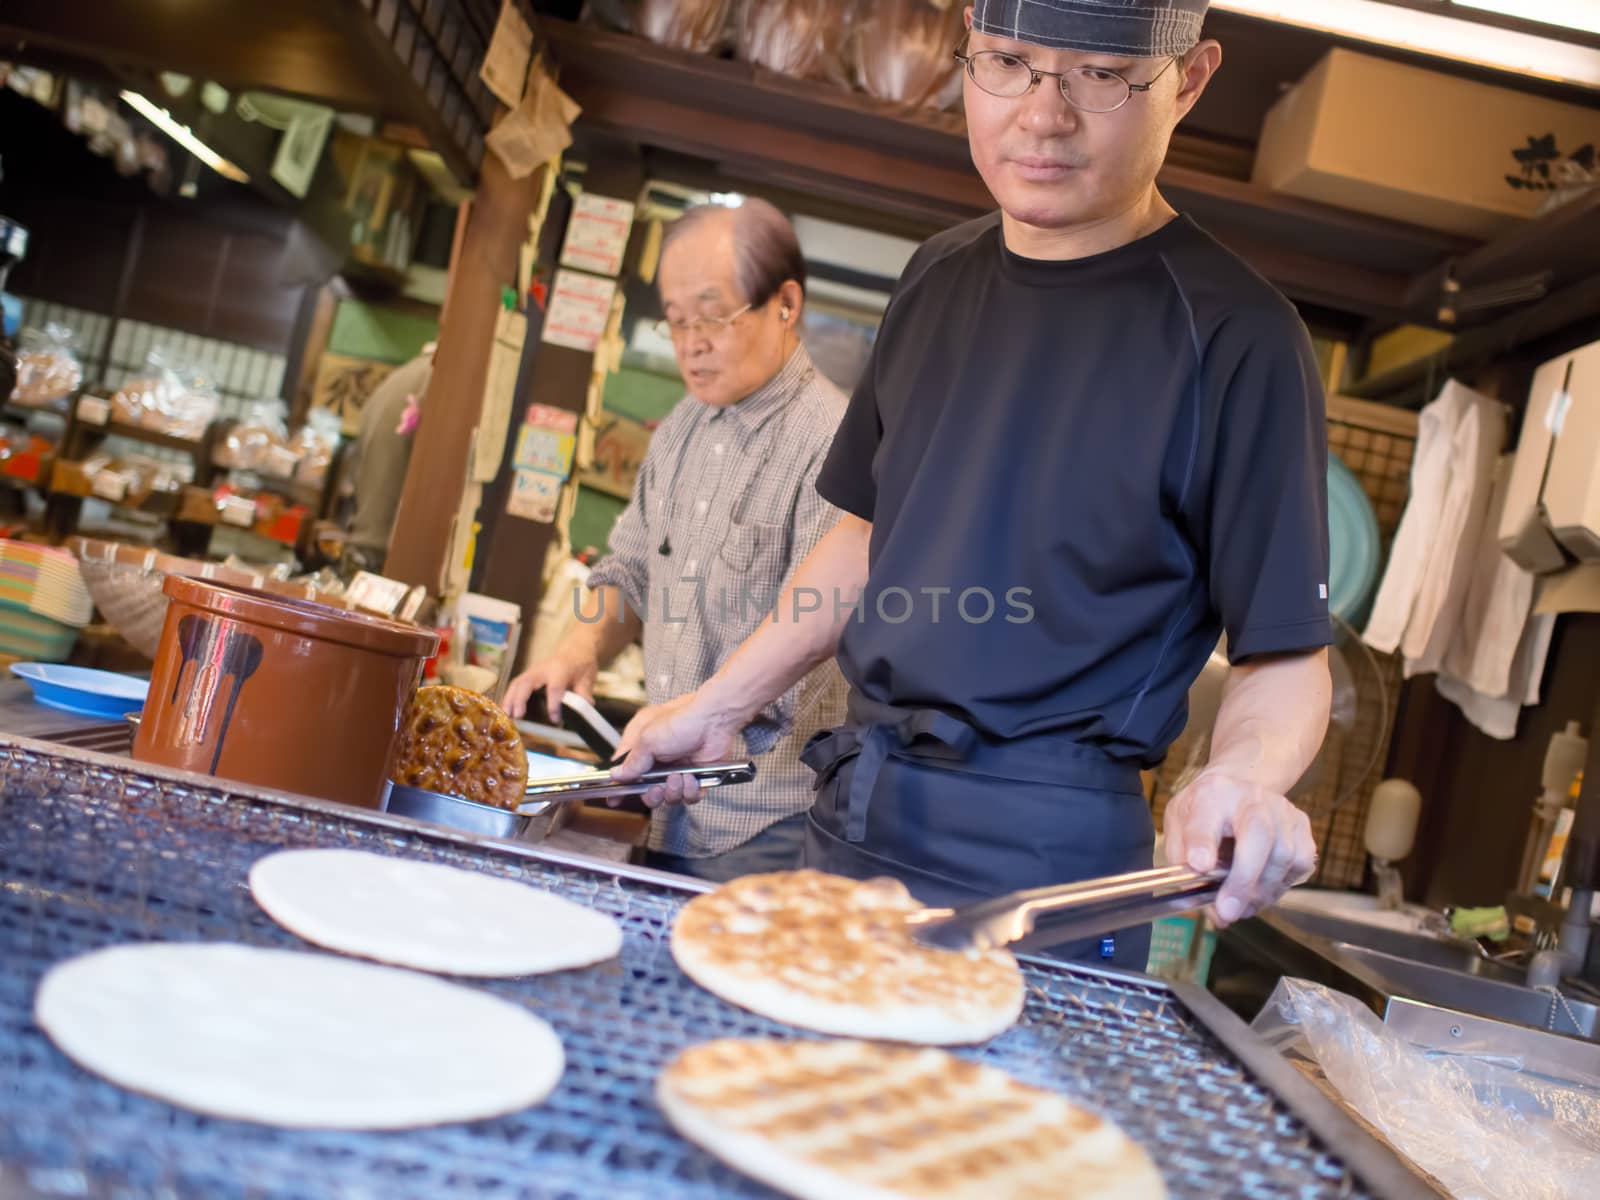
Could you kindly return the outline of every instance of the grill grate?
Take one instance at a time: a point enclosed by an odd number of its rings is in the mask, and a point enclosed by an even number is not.
[[[344,814],[142,775],[134,768],[0,744],[0,1167],[0,1193],[44,1195],[430,1197],[722,1197],[770,1195],[671,1134],[652,1104],[653,1079],[664,1061],[693,1040],[786,1032],[698,990],[673,965],[665,936],[685,894],[657,883],[579,868]],[[597,968],[531,979],[472,983],[535,1010],[558,1030],[568,1053],[567,1075],[547,1104],[506,1118],[396,1134],[294,1132],[207,1118],[123,1091],[76,1068],[30,1023],[32,996],[41,973],[55,961],[110,944],[146,940],[227,940],[262,946],[306,948],[260,913],[245,886],[249,865],[268,851],[333,845],[422,859],[524,880],[616,916],[627,935],[621,959]],[[1020,1025],[974,1054],[1024,1079],[1097,1104],[1153,1152],[1177,1197],[1321,1198],[1366,1195],[1345,1166],[1164,987],[1054,965],[1029,966],[1030,1001]]]

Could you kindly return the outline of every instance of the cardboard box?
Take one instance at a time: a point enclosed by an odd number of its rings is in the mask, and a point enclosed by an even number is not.
[[[1543,489],[1543,501],[1551,530],[1568,552],[1582,562],[1600,562],[1600,341],[1567,356],[1570,366],[1558,429],[1550,459],[1549,474]]]
[[[1536,215],[1549,192],[1547,174],[1586,144],[1600,144],[1600,111],[1336,48],[1272,108],[1264,125],[1253,176],[1256,184],[1278,191],[1380,216],[1487,240]]]
[[[1498,535],[1500,546],[1507,556],[1528,571],[1543,575],[1569,566],[1568,553],[1589,561],[1600,561],[1600,342],[1542,364],[1532,384]]]

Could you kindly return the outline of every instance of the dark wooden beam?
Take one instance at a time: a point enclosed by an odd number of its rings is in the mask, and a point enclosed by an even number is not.
[[[420,150],[431,150],[432,145],[425,134],[414,125],[393,121],[385,121],[379,129],[377,135],[380,139]]]
[[[540,191],[541,171],[514,181],[494,154],[484,159],[481,181],[451,266],[451,276],[432,375],[383,573],[438,594],[442,587],[458,503],[468,482],[473,431],[479,421],[502,288],[515,285],[518,254]]]
[[[346,37],[326,16],[346,7],[347,0],[276,0],[263,4],[197,4],[181,0],[8,0],[0,9],[0,49],[36,43],[106,62],[152,71],[176,71],[237,90],[257,88],[313,100],[347,110],[378,113],[403,109],[404,100],[393,94],[362,59],[353,56]]]
[[[1465,290],[1533,272],[1549,271],[1548,289],[1552,292],[1600,273],[1600,189],[1593,189],[1481,246],[1461,254],[1415,280],[1408,303],[1420,314],[1431,314],[1439,307],[1447,274],[1452,274]],[[1495,319],[1492,311],[1479,316],[1479,322]]]
[[[1419,407],[1429,399],[1424,386],[1426,380],[1459,371],[1471,371],[1534,346],[1544,347],[1540,352],[1551,357],[1586,343],[1588,331],[1600,316],[1600,273],[1572,284],[1537,303],[1502,316],[1491,323],[1464,331],[1439,353],[1396,368],[1346,389],[1351,396]]]
[[[906,149],[892,153],[878,147],[838,140],[820,132],[770,125],[750,118],[737,103],[712,111],[611,86],[594,77],[563,70],[563,86],[583,108],[582,123],[591,130],[710,159],[727,167],[759,175],[765,170],[786,169],[813,176],[820,190],[836,182],[863,185],[925,211],[933,209],[947,212],[957,219],[991,209],[994,203],[970,163],[942,156],[915,157]]]

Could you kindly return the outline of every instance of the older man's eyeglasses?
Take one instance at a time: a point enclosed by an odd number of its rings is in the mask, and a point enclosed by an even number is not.
[[[663,319],[656,322],[655,329],[660,336],[669,337],[675,341],[691,337],[705,336],[713,341],[725,336],[740,317],[751,311],[754,305],[748,304],[726,317],[702,316],[686,321],[675,321]]]
[[[1152,79],[1143,83],[1132,83],[1117,71],[1096,67],[1076,67],[1060,73],[1034,68],[1026,59],[1004,51],[985,50],[966,54],[956,52],[954,57],[963,64],[975,85],[989,94],[1003,98],[1019,98],[1029,93],[1046,77],[1056,80],[1064,100],[1080,110],[1095,113],[1108,113],[1123,108],[1135,92],[1147,92],[1180,60],[1175,57]]]

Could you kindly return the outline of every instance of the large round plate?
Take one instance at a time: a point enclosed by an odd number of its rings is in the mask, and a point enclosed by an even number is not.
[[[29,683],[36,701],[49,707],[78,715],[118,720],[131,711],[142,709],[148,690],[148,681],[120,674],[57,664],[35,663],[20,663],[12,666],[11,671]]]
[[[1377,579],[1380,550],[1379,530],[1371,505],[1358,479],[1337,456],[1330,454],[1327,475],[1329,510],[1330,557],[1329,604],[1332,613],[1347,622],[1356,623],[1362,614]]]

